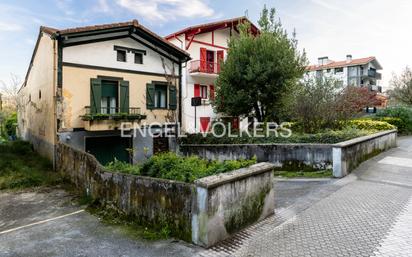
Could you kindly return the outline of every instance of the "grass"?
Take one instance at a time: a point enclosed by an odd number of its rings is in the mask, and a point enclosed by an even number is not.
[[[52,165],[49,160],[40,156],[32,150],[31,144],[20,141],[16,141],[14,142],[6,142],[0,144],[0,190],[16,190],[34,187],[47,186],[53,186],[61,183],[62,179],[57,172],[54,172]]]
[[[115,207],[105,206],[101,206],[99,203],[95,202],[89,205],[86,210],[93,215],[98,217],[104,224],[109,225],[115,228],[119,229],[120,232],[134,239],[143,239],[151,241],[166,239],[171,237],[171,230],[166,226],[156,230],[151,227],[146,227],[141,225],[137,223],[135,218],[119,212]]]
[[[331,178],[333,174],[332,175],[332,170],[309,171],[304,171],[302,170],[300,171],[276,171],[274,172],[275,176],[289,178]]]

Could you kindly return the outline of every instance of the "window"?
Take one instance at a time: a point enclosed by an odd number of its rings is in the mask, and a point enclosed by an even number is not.
[[[208,87],[204,85],[201,85],[200,88],[200,95],[202,99],[207,99],[208,97]]]
[[[155,85],[154,103],[154,107],[157,108],[167,108],[167,85]]]
[[[327,73],[330,73],[331,71],[331,69],[327,69]]]
[[[126,51],[124,50],[117,50],[117,61],[122,62],[126,62]]]
[[[41,99],[41,90],[39,90],[39,99]]]
[[[344,72],[343,71],[343,67],[339,68],[335,68],[335,74],[340,73]]]
[[[101,95],[101,113],[106,114],[112,114],[117,113],[118,91],[118,82],[116,81],[102,81],[101,88],[102,86]]]
[[[143,64],[143,54],[141,53],[135,53],[134,60],[135,63],[138,64]]]

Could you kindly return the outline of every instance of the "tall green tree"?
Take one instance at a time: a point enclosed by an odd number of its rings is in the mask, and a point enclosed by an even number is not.
[[[265,5],[262,11],[261,16],[258,22],[261,29],[257,36],[250,33],[250,24],[239,24],[240,35],[232,37],[229,41],[229,48],[226,61],[221,66],[221,71],[216,83],[216,97],[214,103],[215,109],[220,112],[233,116],[254,116],[259,121],[279,120],[282,107],[288,94],[294,87],[297,81],[302,78],[307,61],[304,52],[302,54],[297,48],[297,42],[294,32],[291,38],[282,27],[280,21],[276,20],[276,12],[274,8],[268,10]]]

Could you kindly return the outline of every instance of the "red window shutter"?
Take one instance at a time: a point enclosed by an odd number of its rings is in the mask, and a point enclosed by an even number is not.
[[[200,97],[200,84],[194,84],[194,97]]]
[[[214,86],[215,85],[210,85],[210,100],[214,100],[215,95]]]
[[[207,51],[207,49],[205,48],[200,48],[200,72],[204,72],[206,69]]]
[[[219,50],[218,52],[217,50],[217,72],[220,72],[220,65],[222,61],[223,63],[224,57],[224,52],[223,50]]]
[[[210,122],[210,117],[200,117],[200,128],[201,132],[207,132],[209,130]]]

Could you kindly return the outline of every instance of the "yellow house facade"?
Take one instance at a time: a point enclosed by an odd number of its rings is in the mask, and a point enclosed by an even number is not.
[[[180,95],[182,91],[182,64],[190,59],[189,55],[133,20],[129,22],[59,30],[42,26],[25,81],[19,93],[22,104],[18,111],[19,133],[22,138],[33,143],[36,150],[53,160],[55,144],[60,141],[79,149],[94,154],[101,163],[106,164],[115,158],[126,161],[135,162],[146,158],[157,151],[167,149],[170,140],[164,137],[164,130],[167,125],[171,126],[181,120]],[[121,127],[126,121],[129,126],[145,128],[154,123],[159,124],[153,136],[124,137],[121,133]]]

